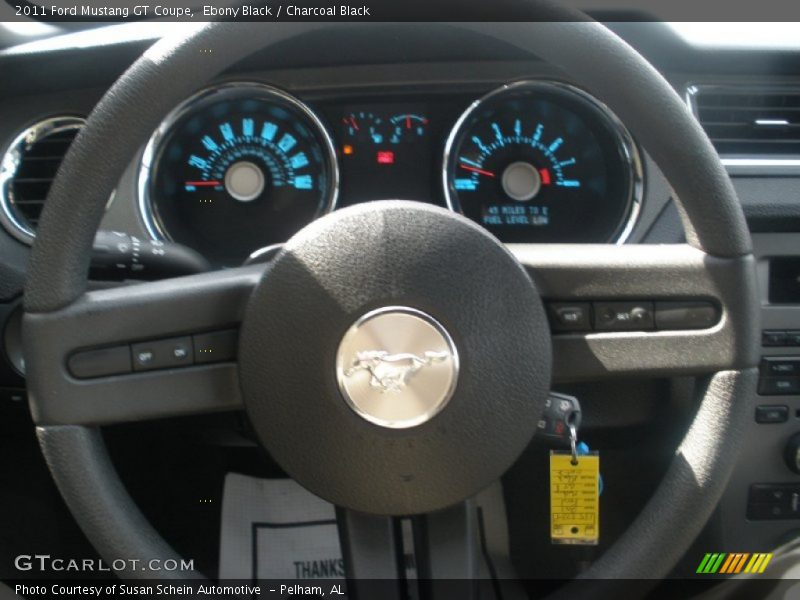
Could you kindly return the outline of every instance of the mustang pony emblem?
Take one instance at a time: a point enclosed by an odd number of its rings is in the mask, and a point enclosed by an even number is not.
[[[447,352],[440,352],[426,351],[422,357],[409,353],[390,354],[385,351],[365,351],[357,353],[352,365],[344,374],[349,377],[359,371],[367,371],[370,375],[370,386],[380,388],[382,392],[400,392],[411,377],[423,368],[445,360],[451,355]]]

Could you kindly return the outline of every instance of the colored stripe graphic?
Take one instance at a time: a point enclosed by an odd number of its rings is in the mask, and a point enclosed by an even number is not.
[[[744,566],[747,559],[750,555],[749,553],[743,553],[740,559],[735,566],[734,570],[732,572],[737,574],[741,572],[741,571]]]
[[[764,553],[752,554],[752,558],[745,569],[745,573],[763,573],[766,567],[773,555]]]
[[[750,556],[749,553],[734,553],[729,555],[719,572],[722,574],[735,574],[740,572],[744,565],[747,558]]]
[[[727,557],[720,570],[720,573],[727,573],[731,572],[732,566],[739,560],[740,554],[728,554]]]
[[[719,568],[726,556],[726,553],[715,553],[711,554],[706,554],[696,572],[704,574],[716,574]]]
[[[766,554],[760,568],[759,573],[763,573],[767,566],[773,556],[773,554],[769,553],[770,554]]]
[[[706,573],[705,569],[709,560],[712,554],[706,553],[703,559],[698,567],[696,571],[696,573]]]
[[[774,554],[764,553],[706,553],[703,558],[698,567],[695,573],[702,574],[736,574],[740,573],[744,570],[745,573],[763,573]]]

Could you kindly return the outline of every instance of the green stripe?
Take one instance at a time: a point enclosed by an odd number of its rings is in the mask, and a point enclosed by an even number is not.
[[[710,571],[713,574],[717,572],[723,561],[726,556],[726,553],[721,553],[716,561]]]
[[[696,573],[705,573],[704,569],[705,567],[712,555],[710,553],[706,553],[703,560],[701,562],[696,571]]]
[[[707,564],[706,564],[704,569],[702,572],[706,574],[710,573],[713,566],[719,555],[718,553],[712,553]]]

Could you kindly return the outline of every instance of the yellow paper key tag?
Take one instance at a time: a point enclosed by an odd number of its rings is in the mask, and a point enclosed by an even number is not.
[[[598,545],[599,536],[599,455],[595,452],[577,457],[577,464],[573,464],[572,455],[568,452],[550,451],[550,508],[551,542],[555,544]]]

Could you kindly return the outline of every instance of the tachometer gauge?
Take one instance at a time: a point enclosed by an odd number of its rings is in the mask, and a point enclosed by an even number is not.
[[[338,188],[338,174],[333,144],[323,125],[308,107],[282,91],[261,84],[240,83],[220,86],[196,95],[173,111],[155,133],[145,151],[139,179],[140,206],[143,219],[151,235],[157,239],[168,239],[190,246],[221,266],[239,265],[250,253],[264,246],[285,241],[305,225],[334,207]]]
[[[584,92],[564,84],[545,82],[521,82],[500,88],[471,105],[455,125],[446,145],[444,169],[445,193],[449,206],[481,224],[505,242],[621,242],[629,233],[635,220],[641,195],[641,168],[637,151],[628,133],[606,107]]]

